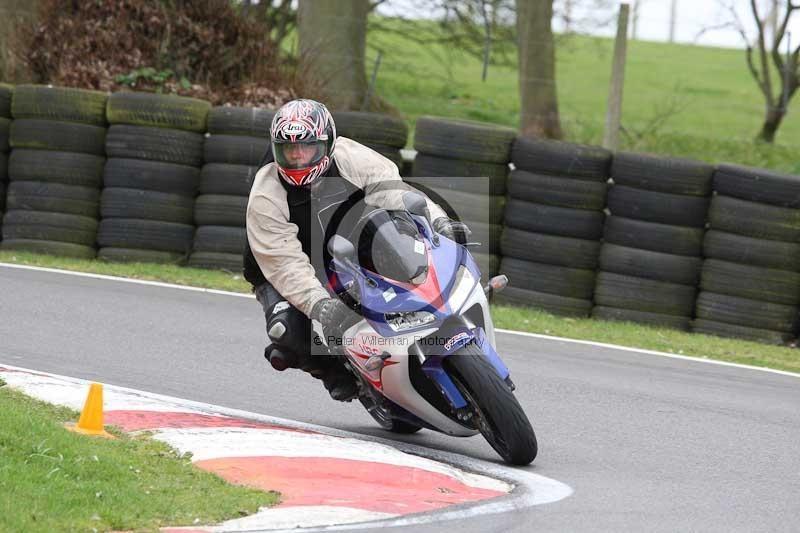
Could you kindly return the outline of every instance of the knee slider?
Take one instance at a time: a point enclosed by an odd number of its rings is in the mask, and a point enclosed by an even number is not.
[[[281,301],[274,305],[267,319],[267,333],[270,340],[276,347],[282,351],[291,353],[300,359],[304,358],[309,350],[308,343],[310,328],[310,321],[298,310],[285,301]]]
[[[268,320],[267,331],[269,338],[278,344],[284,337],[289,327],[289,316],[290,305],[285,300],[276,304],[273,308]]]

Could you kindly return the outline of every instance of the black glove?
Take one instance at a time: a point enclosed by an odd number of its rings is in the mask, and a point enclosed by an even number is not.
[[[332,337],[340,340],[345,331],[361,320],[361,317],[340,300],[336,298],[326,298],[316,303],[313,307],[310,316],[313,320],[317,320],[322,324],[323,333],[328,340]]]
[[[462,245],[467,243],[472,232],[465,223],[452,220],[446,217],[440,217],[433,222],[433,230],[445,237],[450,239],[457,243]]]

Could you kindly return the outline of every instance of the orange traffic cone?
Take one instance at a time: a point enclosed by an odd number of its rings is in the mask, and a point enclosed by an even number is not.
[[[89,435],[102,436],[108,438],[113,438],[113,436],[104,430],[103,419],[103,388],[102,384],[96,383],[92,383],[77,425],[73,424],[67,424],[67,429],[79,433]]]

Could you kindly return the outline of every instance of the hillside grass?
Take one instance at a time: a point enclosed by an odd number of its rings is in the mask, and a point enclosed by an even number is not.
[[[774,145],[754,141],[763,119],[764,101],[748,71],[742,50],[639,41],[630,41],[629,45],[624,92],[622,149],[683,156],[718,163],[724,161],[778,169],[800,174],[800,159],[796,155],[800,145],[800,116],[791,113],[793,104]],[[375,91],[402,112],[412,128],[420,114],[472,119],[518,127],[519,119],[518,79],[516,66],[490,66],[486,82],[481,81],[481,61],[438,45],[420,45],[394,32],[371,30],[368,34],[368,75],[379,49],[383,53]],[[575,35],[557,37],[557,88],[562,122],[568,140],[593,144],[601,143],[611,67],[613,40]],[[432,23],[417,22],[417,31],[405,30],[408,34],[429,36],[438,31]]]
[[[560,317],[532,308],[491,305],[495,327],[582,340],[589,340],[683,355],[772,368],[800,373],[800,351],[793,347],[769,345],[733,339],[728,339],[630,323]],[[245,293],[250,292],[250,285],[237,274],[211,270],[185,268],[172,265],[140,264],[115,264],[92,260],[75,260],[28,253],[0,251],[0,263],[21,264],[110,275]],[[0,278],[5,270],[0,268]]]

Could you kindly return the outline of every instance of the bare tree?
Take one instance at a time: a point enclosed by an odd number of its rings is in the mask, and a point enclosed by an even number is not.
[[[240,4],[243,15],[254,18],[264,25],[270,34],[270,40],[279,48],[296,26],[297,18],[292,0],[265,0],[255,3],[251,0],[241,0]]]
[[[0,0],[0,81],[7,81],[14,82],[29,81],[30,74],[25,64],[18,56],[16,50],[19,46],[19,42],[22,36],[23,27],[32,24],[35,20],[37,13],[37,2],[33,0]]]
[[[397,3],[387,0],[385,4],[390,17],[386,19],[372,18],[369,23],[370,30],[377,30],[398,35],[406,39],[425,45],[441,45],[447,53],[437,58],[443,63],[449,63],[454,55],[465,54],[483,61],[482,78],[486,79],[489,65],[496,64],[507,66],[515,65],[514,51],[516,46],[516,37],[514,25],[515,13],[514,0],[406,0]],[[420,32],[419,20],[406,16],[406,12],[415,13],[426,13],[433,16],[438,23],[438,32]]]
[[[460,47],[483,61],[482,80],[486,80],[489,65],[492,61],[492,52],[496,45],[500,46],[501,61],[510,64],[508,52],[511,50],[508,44],[513,43],[514,37],[513,29],[514,11],[514,5],[512,0],[443,0],[441,4],[446,13],[442,27],[445,34],[449,34]],[[448,24],[448,20],[452,20],[456,24]]]
[[[800,85],[800,45],[792,49],[787,47],[788,41],[787,29],[794,12],[800,10],[800,3],[796,3],[792,0],[785,0],[782,6],[775,6],[771,0],[767,9],[761,10],[756,0],[749,0],[749,14],[753,19],[757,29],[755,38],[749,35],[735,4],[730,1],[722,2],[723,7],[728,11],[731,20],[715,28],[732,27],[739,32],[746,45],[745,56],[747,67],[763,96],[766,105],[764,121],[756,138],[770,143],[774,141],[777,132],[788,111],[788,105]],[[771,40],[768,34],[769,18],[774,18],[777,22]]]
[[[518,39],[520,106],[520,129],[523,134],[544,137],[560,139],[563,135],[560,122],[556,89],[555,70],[555,53],[551,22],[553,14],[553,0],[517,0],[517,27]]]
[[[677,0],[671,0],[670,10],[669,31],[669,42],[674,44],[675,40],[676,25],[677,13]]]
[[[616,23],[616,17],[618,0],[553,0],[553,20],[559,22],[564,31],[562,35],[556,36],[557,41],[563,37],[568,37],[575,34],[588,32],[599,27],[613,27]]]
[[[769,32],[770,37],[774,39],[778,27],[780,10],[780,0],[770,0],[769,7],[769,11],[766,17],[766,25],[770,33]]]
[[[367,83],[365,67],[366,34],[367,16],[371,6],[369,0],[299,0],[297,19],[301,63],[305,72],[314,78],[314,82],[323,89],[325,101],[333,109],[341,110],[360,109],[367,91]]]

